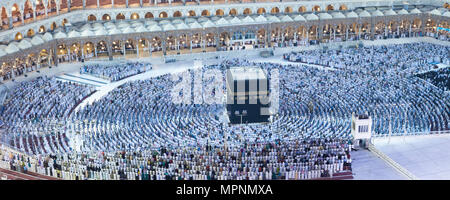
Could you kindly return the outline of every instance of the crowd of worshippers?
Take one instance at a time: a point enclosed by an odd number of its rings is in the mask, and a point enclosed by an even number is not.
[[[80,74],[88,74],[92,75],[96,77],[107,79],[113,81],[118,81],[134,75],[139,74],[152,69],[151,63],[131,62],[124,62],[126,63],[103,64],[84,64],[80,69]]]
[[[418,74],[418,77],[422,78],[426,80],[431,83],[437,87],[441,88],[446,91],[450,91],[450,67],[448,67],[449,65],[447,65],[447,67],[431,71],[422,74]]]
[[[22,151],[30,153],[45,153],[47,148],[42,148],[48,145],[47,141],[43,141],[42,134],[50,134],[57,130],[59,123],[64,122],[78,104],[85,98],[96,91],[94,87],[68,82],[64,82],[56,79],[43,76],[31,81],[26,81],[18,83],[11,91],[0,110],[0,120],[4,122],[5,131],[12,138],[19,137],[25,140],[15,140],[14,146]],[[35,141],[31,144],[31,136]],[[54,152],[60,152],[55,149]]]
[[[426,133],[449,130],[449,97],[439,89],[424,83],[423,79],[409,75],[418,68],[416,61],[425,60],[432,54],[440,59],[447,58],[448,47],[425,44],[421,51],[417,51],[417,44],[403,46],[404,57],[386,56],[386,51],[396,55],[397,46],[378,47],[385,50],[364,51],[357,49],[342,58],[348,65],[341,67],[319,67],[301,63],[294,63],[286,65],[237,59],[226,60],[216,65],[205,66],[202,70],[217,69],[225,73],[226,68],[232,66],[258,66],[268,71],[269,78],[274,74],[273,70],[279,70],[279,117],[266,124],[249,124],[237,126],[226,125],[221,118],[225,110],[223,104],[173,104],[170,91],[177,82],[170,81],[170,74],[144,80],[127,82],[109,93],[96,102],[61,118],[54,118],[19,124],[8,129],[14,147],[23,151],[27,148],[33,150],[45,148],[32,153],[40,155],[46,155],[53,152],[73,152],[73,145],[69,148],[58,148],[61,142],[52,147],[52,141],[61,140],[50,137],[42,141],[28,137],[24,132],[40,136],[39,132],[53,132],[52,124],[62,124],[55,134],[63,134],[72,139],[75,133],[83,138],[80,151],[86,154],[97,152],[139,152],[155,148],[164,148],[175,152],[185,148],[196,148],[208,146],[222,147],[226,145],[233,147],[241,147],[245,144],[269,144],[275,141],[286,141],[339,138],[341,140],[350,140],[351,113],[369,113],[374,119],[374,132],[378,134],[388,134],[390,125],[394,134],[413,133]],[[52,107],[56,102],[46,99],[45,93],[41,93],[34,98],[45,100],[46,104],[35,101],[10,104],[8,109],[27,114],[34,104],[47,106],[35,108],[34,112]],[[202,82],[204,88],[209,85],[222,84],[222,91],[226,91],[223,80],[214,80]],[[32,90],[14,91],[21,95],[15,97],[20,98]],[[201,92],[202,88],[194,87],[193,94]],[[10,121],[1,118],[8,126]],[[366,55],[367,51],[373,53]]]
[[[438,45],[427,43],[411,43],[407,44],[385,45],[376,46],[335,49],[326,50],[325,52],[322,50],[305,51],[288,53],[283,55],[283,58],[290,61],[304,63],[320,65],[337,69],[350,70],[357,68],[367,71],[396,69],[406,70],[411,73],[416,73],[433,69],[436,62],[437,63],[450,64],[450,58],[449,54],[450,50],[450,46]]]
[[[346,171],[351,171],[352,160],[350,155],[351,145],[348,140],[332,139],[306,139],[291,141],[277,141],[262,143],[242,144],[238,146],[216,146],[210,145],[194,147],[170,148],[163,147],[151,150],[137,151],[128,151],[80,153],[59,154],[44,156],[33,156],[31,160],[29,157],[10,154],[0,152],[0,163],[8,165],[11,170],[25,171],[29,170],[35,172],[40,171],[45,175],[66,179],[77,180],[197,180],[287,180],[313,179],[331,177],[336,173]]]

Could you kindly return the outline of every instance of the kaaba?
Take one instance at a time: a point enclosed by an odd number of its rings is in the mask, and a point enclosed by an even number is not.
[[[270,116],[269,111],[270,104],[269,97],[269,82],[266,74],[260,67],[230,67],[227,71],[227,75],[226,80],[227,84],[227,112],[229,120],[231,124],[252,123],[257,123],[268,122]]]

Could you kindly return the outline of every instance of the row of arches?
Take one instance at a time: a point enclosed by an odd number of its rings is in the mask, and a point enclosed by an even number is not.
[[[34,10],[30,0],[26,0],[22,8],[16,2],[10,9],[12,12],[7,12],[8,8],[2,7],[0,11],[1,24],[0,24],[3,29],[11,28],[19,24],[25,23],[29,21],[50,15],[57,14],[61,10],[67,9],[68,7],[67,1],[62,0],[60,6],[58,7],[55,0],[49,0],[48,4],[44,4],[43,0],[36,0]],[[274,7],[269,10],[263,8],[259,8],[254,11],[249,8],[245,8],[242,13],[238,13],[237,9],[233,8],[227,13],[222,9],[217,9],[213,14],[208,10],[204,10],[198,13],[192,10],[188,11],[185,15],[188,17],[195,16],[208,16],[213,15],[222,16],[226,14],[231,15],[235,15],[242,14],[246,15],[258,13],[259,14],[270,13],[275,14],[281,12],[280,8]],[[171,17],[166,12],[162,12],[157,15],[159,18],[176,17],[184,17],[181,11],[175,11]],[[89,7],[93,5],[97,6],[97,1],[93,0],[86,0],[86,6]],[[287,5],[283,12],[286,13],[290,13],[295,12],[293,8]],[[318,12],[322,10],[320,6],[316,5],[309,11]],[[111,0],[102,1],[102,0],[99,6],[111,5]],[[88,21],[93,21],[98,20],[95,15],[88,15]],[[298,8],[297,12],[307,12],[305,5]],[[324,10],[335,10],[334,5],[329,5],[324,8]],[[138,19],[139,17],[138,13],[133,13],[129,19]],[[114,19],[126,19],[122,14],[118,14]],[[139,0],[129,0],[129,3],[134,4],[139,4]],[[347,10],[347,5],[341,5],[338,10]],[[111,20],[113,17],[109,16],[102,17],[102,20]],[[119,0],[115,0],[114,4],[119,6],[122,2]],[[71,6],[78,6],[77,2],[72,1]],[[153,13],[147,13],[145,18],[152,18],[148,14],[153,15]],[[151,0],[147,0],[149,3]]]
[[[225,14],[224,9],[216,9],[214,16],[224,16]],[[169,13],[163,11],[158,14],[158,18],[169,18]],[[199,16],[210,16],[213,14],[208,10],[202,10]],[[227,14],[233,16],[239,15],[237,9],[232,8]],[[118,20],[123,20],[127,17],[122,13],[118,13],[114,19]],[[246,15],[254,14],[250,8],[245,8],[241,14]],[[190,17],[198,16],[194,10],[189,10],[185,16]],[[108,21],[113,19],[109,14],[104,14],[100,20]],[[265,8],[259,8],[256,10],[256,14],[264,14],[268,13]],[[272,14],[276,14],[280,13],[280,9],[277,7],[273,7],[269,13]],[[184,17],[181,11],[175,11],[171,17]],[[129,17],[129,19],[140,19],[139,13],[132,13]],[[92,14],[88,16],[88,21],[95,21],[99,19],[94,15]],[[284,13],[294,13],[292,7],[285,7]],[[147,12],[143,18],[154,18],[153,13]],[[299,8],[298,12],[303,13],[301,12],[306,12],[306,8],[303,6]],[[348,9],[344,6],[341,6],[340,10],[344,10]],[[320,7],[319,7],[314,11],[320,11]],[[333,10],[333,8],[330,4],[331,7],[329,9]]]

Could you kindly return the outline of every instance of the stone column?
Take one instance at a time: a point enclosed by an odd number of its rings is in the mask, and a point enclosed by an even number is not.
[[[374,38],[375,40],[375,33],[376,29],[375,31],[375,25],[377,24],[371,23],[371,35],[370,33],[372,41]]]
[[[9,18],[9,29],[12,29],[13,27],[13,17],[11,13],[11,16]]]
[[[358,40],[362,39],[361,38],[361,25],[358,25]]]
[[[320,26],[320,28],[318,28],[317,34],[319,42],[320,44],[322,42],[323,36],[323,26]]]
[[[111,3],[113,9],[114,7],[114,0],[111,0]]]
[[[141,9],[143,6],[143,2],[144,1],[140,0],[140,5]]]
[[[126,55],[126,51],[125,42],[121,41],[123,42],[123,56],[125,59]]]
[[[113,60],[112,50],[112,46],[110,45],[107,44],[109,43],[105,44],[107,46],[108,56],[110,61]],[[110,41],[109,44],[112,44]]]
[[[85,9],[86,7],[86,0],[82,0],[82,8]]]
[[[57,54],[57,45],[55,45],[55,47],[53,49],[53,57],[55,66],[58,66],[59,62],[59,60]]]
[[[33,21],[36,21],[36,7],[34,4],[32,8],[33,10]]]
[[[139,52],[140,54],[139,50],[140,42],[139,44],[139,40],[140,39],[136,38],[136,44],[137,42],[136,48],[136,52],[138,58],[139,56]]]
[[[68,13],[69,12],[71,11],[71,0],[67,0]],[[114,0],[112,0],[112,1],[113,1]]]
[[[215,34],[215,39],[214,37],[216,46],[216,51],[220,51],[220,38],[218,34]]]
[[[348,26],[347,24],[346,29],[345,41],[348,41]]]
[[[165,39],[163,40],[162,41],[162,46],[163,56],[166,56],[166,50],[167,52],[166,47],[166,39]],[[166,38],[165,36],[164,38]]]
[[[97,8],[100,8],[100,2],[99,1],[101,0],[97,0]]]
[[[129,6],[129,2],[130,1],[126,0],[125,4],[126,2],[126,8],[130,7]]]

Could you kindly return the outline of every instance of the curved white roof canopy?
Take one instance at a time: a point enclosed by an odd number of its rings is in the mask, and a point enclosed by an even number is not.
[[[37,35],[36,35],[31,39],[31,43],[34,45],[39,45],[44,43],[44,41],[41,36]],[[57,32],[55,35],[56,37]],[[61,33],[60,31],[59,33]]]
[[[444,13],[443,16],[448,17],[450,17],[450,11],[448,11]]]
[[[433,10],[428,13],[430,14],[437,15],[441,15],[441,12],[436,9]]]
[[[306,21],[306,19],[301,15],[297,15],[294,19],[294,21]]]
[[[377,10],[373,12],[372,11],[372,16],[384,16],[384,15],[381,11]]]
[[[149,30],[147,29],[143,26],[140,26],[136,28],[136,32],[140,33],[145,32],[146,32]]]
[[[46,32],[42,37],[43,40],[47,42],[53,40],[53,36],[48,32]]]
[[[363,11],[359,13],[359,17],[371,17],[371,15],[368,11],[364,10]]]
[[[23,39],[19,42],[18,47],[23,50],[24,49],[26,49],[31,47],[34,46],[30,43],[29,38],[25,38]]]
[[[157,22],[153,20],[147,20],[145,23],[146,27],[147,26],[153,25],[158,23]]]
[[[237,17],[232,18],[230,21],[229,19],[230,24],[241,24],[242,23],[240,19]]]
[[[419,10],[420,9],[415,8],[414,9],[410,11],[410,13],[415,14],[423,13]]]
[[[277,17],[273,15],[271,15],[267,17],[267,20],[271,22],[281,22],[281,20]]]
[[[255,20],[253,21],[258,22],[266,22],[267,20],[264,16],[260,15],[259,15],[253,19]]]
[[[407,10],[403,9],[400,10],[400,12],[399,10],[397,14],[402,15],[409,14],[409,12]]]
[[[330,14],[326,13],[320,13],[319,16],[320,19],[323,20],[332,19],[332,16]]]
[[[180,23],[179,23],[175,25],[176,29],[178,30],[189,29],[189,25],[188,27],[184,22]]]
[[[8,54],[14,53],[19,51],[21,50],[17,47],[16,43],[17,45],[17,42],[12,42],[5,48],[5,52]]]
[[[174,21],[173,19],[171,23],[175,25],[177,24],[184,23],[184,21],[180,19],[174,19]]]
[[[81,36],[80,33],[74,30],[73,30],[69,32],[68,35],[69,38],[80,37]]]
[[[280,19],[282,22],[290,22],[294,21],[290,16],[286,15],[284,16]]]
[[[246,17],[241,20],[243,23],[254,23],[255,21],[253,18],[247,15]]]
[[[210,20],[208,20],[202,23],[202,27],[205,28],[215,27],[215,24]]]
[[[342,19],[347,17],[343,14],[344,13],[339,12],[335,12],[331,13],[331,14],[334,19]]]
[[[122,29],[124,29],[131,26],[130,24],[123,22],[124,23],[119,23],[117,26],[117,28]]]
[[[87,24],[85,24],[82,26],[81,26],[79,30],[84,31],[85,30],[89,30],[93,28],[91,26],[88,22]]]
[[[203,28],[199,23],[195,21],[196,22],[194,22],[190,24],[189,23],[190,28],[194,29]]]
[[[121,34],[122,33],[119,29],[115,28],[112,28],[114,29],[110,29],[108,32],[108,35],[112,35]]]
[[[87,37],[94,36],[95,35],[94,32],[93,32],[90,30],[85,30],[79,34],[82,35],[80,36]]]
[[[384,11],[384,15],[386,16],[390,16],[397,15],[397,13],[393,10],[392,9]]]
[[[98,36],[102,35],[106,35],[109,33],[103,28],[101,29],[99,29],[95,31],[95,35]]]
[[[153,32],[162,31],[162,29],[159,25],[155,24],[153,25],[152,25],[148,27],[147,26],[148,31]]]
[[[225,18],[221,18],[215,22],[217,26],[218,25],[227,25],[231,23],[229,22],[225,19]]]
[[[60,39],[67,38],[67,34],[66,34],[63,32],[58,32],[54,34],[54,38],[56,39]]]
[[[357,14],[353,11],[349,12],[346,14],[347,19],[348,18],[358,18],[358,14]]]
[[[318,16],[313,13],[311,13],[306,16],[306,20],[310,21],[311,20],[317,20],[320,18]]]
[[[164,31],[168,31],[175,30],[177,29],[171,24],[169,23],[164,25],[162,26],[164,27],[162,27]]]

